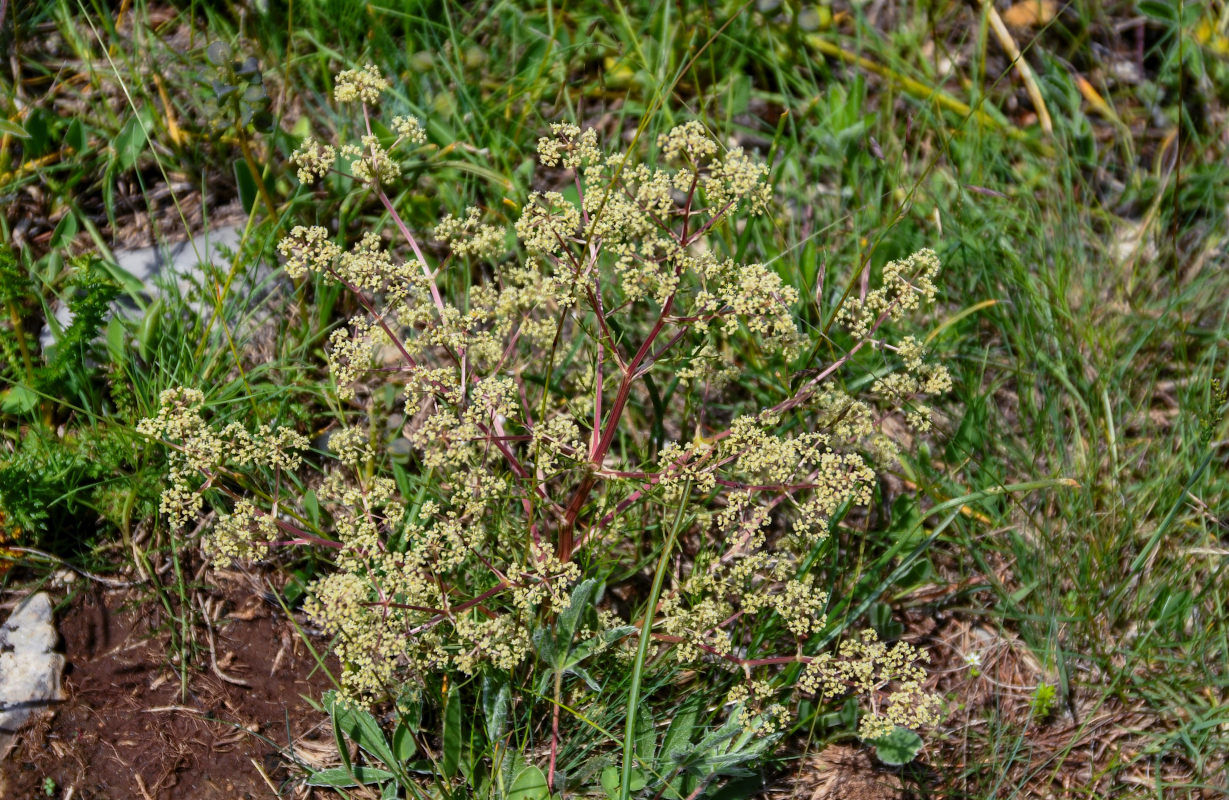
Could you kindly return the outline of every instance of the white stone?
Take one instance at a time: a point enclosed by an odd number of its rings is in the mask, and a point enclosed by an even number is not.
[[[17,733],[30,717],[48,709],[63,698],[60,682],[65,661],[63,656],[53,651],[58,637],[53,623],[52,604],[47,594],[39,593],[27,598],[0,628],[0,759],[5,758],[14,744]]]
[[[194,286],[209,284],[206,264],[224,271],[230,268],[231,254],[241,245],[243,228],[236,225],[227,225],[174,244],[114,252],[116,265],[121,273],[126,274],[131,285],[144,287],[143,293],[150,301],[160,293],[160,285],[169,281],[175,283],[181,293],[187,292]],[[67,306],[61,302],[54,310],[55,326],[45,323],[40,334],[40,344],[44,350],[54,344],[59,334],[71,324],[72,316]],[[140,317],[140,310],[129,306],[120,308],[119,313],[130,319]]]

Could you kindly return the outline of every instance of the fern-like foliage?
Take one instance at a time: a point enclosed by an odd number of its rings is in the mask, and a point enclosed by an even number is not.
[[[131,437],[130,421],[118,419],[107,383],[115,368],[99,340],[119,289],[95,256],[72,259],[72,271],[64,290],[71,319],[50,346],[41,350],[37,333],[46,322],[44,288],[6,248],[0,248],[0,300],[5,324],[0,324],[0,411],[4,434],[0,444],[0,537],[28,541],[53,549],[72,548],[95,536],[101,518],[121,519],[124,498],[141,495],[133,474],[137,451]]]

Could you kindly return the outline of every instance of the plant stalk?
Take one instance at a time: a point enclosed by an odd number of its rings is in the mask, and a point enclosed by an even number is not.
[[[670,561],[670,554],[681,530],[684,516],[691,490],[691,480],[686,480],[683,492],[671,530],[660,555],[640,629],[638,648],[633,667],[631,683],[628,696],[619,800],[629,800],[635,729],[644,666],[650,641],[653,621]]]

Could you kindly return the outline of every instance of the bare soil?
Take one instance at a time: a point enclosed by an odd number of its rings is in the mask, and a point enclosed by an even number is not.
[[[194,625],[199,648],[183,685],[165,626],[156,629],[167,617],[148,590],[78,591],[56,615],[67,661],[64,702],[25,729],[14,752],[0,765],[0,797],[10,800],[56,797],[75,800],[189,798],[196,800],[306,796],[292,753],[317,752],[333,746],[325,715],[313,710],[305,698],[318,698],[331,684],[289,619],[256,596],[233,585],[202,600],[209,622]]]

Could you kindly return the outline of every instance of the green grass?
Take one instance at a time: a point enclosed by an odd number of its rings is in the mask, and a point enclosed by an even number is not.
[[[1183,796],[1218,785],[1229,738],[1225,558],[1229,495],[1224,467],[1226,430],[1211,379],[1228,380],[1224,344],[1229,338],[1224,120],[1227,64],[1195,35],[1199,14],[1145,7],[1143,78],[1134,84],[1105,77],[1129,52],[1114,26],[1139,12],[1131,3],[1067,9],[1044,31],[1013,31],[1032,65],[1055,126],[1049,138],[1021,117],[1028,100],[979,10],[957,3],[897,3],[878,11],[839,9],[812,31],[781,8],[765,14],[749,3],[725,7],[583,3],[558,7],[496,2],[475,8],[336,2],[295,4],[295,16],[252,14],[244,20],[186,3],[169,22],[138,1],[117,30],[114,13],[61,0],[43,10],[11,10],[22,49],[24,113],[7,97],[0,109],[32,133],[29,141],[6,137],[0,153],[0,195],[22,198],[0,225],[38,291],[27,312],[32,322],[69,283],[69,252],[104,248],[130,210],[155,211],[157,189],[170,176],[216,204],[242,195],[244,138],[278,207],[273,220],[255,197],[241,197],[257,225],[252,250],[267,255],[282,225],[317,222],[354,233],[378,221],[381,211],[360,198],[329,202],[300,188],[282,164],[307,124],[319,134],[342,124],[326,95],[336,69],[372,61],[398,79],[393,104],[426,120],[431,142],[458,144],[428,152],[397,203],[417,229],[473,203],[509,221],[542,176],[533,172],[534,145],[550,121],[569,119],[648,140],[688,117],[775,158],[772,169],[782,209],[772,221],[727,234],[729,251],[768,262],[801,291],[806,323],[822,329],[865,271],[924,246],[936,247],[945,265],[943,310],[930,328],[957,380],[941,427],[897,476],[921,487],[923,503],[891,502],[891,521],[840,532],[828,571],[858,607],[897,566],[884,557],[932,505],[1032,481],[1067,479],[1077,485],[992,495],[953,517],[884,599],[917,615],[949,615],[1023,643],[1059,696],[1046,720],[1020,712],[1034,685],[952,715],[952,732],[927,746],[933,794],[978,797],[1034,796],[1068,773],[1087,795]],[[184,323],[176,299],[155,315],[143,357],[114,365],[140,413],[125,419],[109,406],[64,408],[59,420],[92,438],[100,425],[130,428],[167,385],[208,385],[221,412],[319,424],[327,403],[314,362],[329,327],[348,312],[345,299],[313,286],[310,305],[272,298],[291,323],[259,362],[205,319]],[[260,60],[279,129],[266,136],[218,119],[206,100],[204,46],[217,38]],[[185,648],[191,640],[182,579],[164,600]],[[62,39],[72,74],[30,42],[52,31]],[[1115,115],[1099,115],[1079,89],[1078,77],[1088,77]],[[1128,738],[1120,751],[1088,751],[1109,730]],[[186,554],[162,532],[147,558]],[[242,293],[225,294],[227,321],[246,312]],[[170,47],[165,40],[182,22],[190,47]],[[804,718],[802,734],[829,735],[821,719]],[[748,391],[776,380],[766,369],[748,377]],[[162,210],[163,235],[174,236],[179,214]],[[910,600],[933,583],[945,588],[936,599]],[[42,216],[21,230],[17,208]],[[52,143],[77,142],[70,158]],[[161,64],[161,87],[144,65]]]

